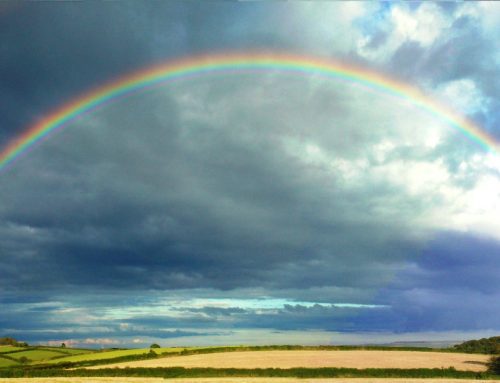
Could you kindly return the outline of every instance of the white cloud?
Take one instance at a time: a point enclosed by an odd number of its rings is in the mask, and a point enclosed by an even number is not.
[[[426,47],[432,44],[450,24],[450,20],[447,20],[438,6],[434,3],[423,3],[417,8],[416,12],[410,12],[401,6],[397,6],[393,8],[391,14],[395,27],[395,32],[402,41],[413,41],[418,42],[421,46]]]
[[[360,29],[355,28],[355,21],[368,15],[376,8],[375,4],[364,2],[324,2],[320,4],[312,2],[293,2],[287,4],[287,9],[283,11],[283,17],[279,23],[279,28],[282,33],[286,34],[285,38],[298,45],[309,50],[314,49],[318,54],[327,55],[336,55],[349,53],[357,40],[361,37]]]
[[[500,3],[493,1],[479,1],[475,2],[465,2],[459,7],[455,13],[455,17],[467,16],[475,19],[476,25],[483,29],[486,34],[494,34],[500,30]]]
[[[358,53],[362,56],[373,61],[382,63],[388,61],[392,56],[404,43],[413,42],[417,43],[422,47],[429,47],[440,38],[450,26],[453,20],[447,17],[436,4],[427,2],[412,10],[407,4],[403,3],[395,5],[391,8],[390,13],[379,26],[387,35],[385,42],[374,47],[370,44],[375,35],[369,34],[357,41]],[[378,33],[377,28],[371,33]]]
[[[469,79],[459,79],[440,84],[436,91],[437,96],[441,99],[444,105],[449,105],[458,112],[468,116],[479,112],[487,112],[491,104],[489,100],[485,99],[482,93],[473,80]]]

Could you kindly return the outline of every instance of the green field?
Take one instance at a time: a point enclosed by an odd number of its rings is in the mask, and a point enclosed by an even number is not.
[[[76,349],[44,346],[38,347],[25,347],[3,346],[0,349],[0,368],[15,366],[23,364],[46,363],[52,360],[56,361],[61,358],[70,357],[97,352],[95,350],[81,349]]]
[[[11,357],[17,360],[19,360],[24,357],[32,361],[39,361],[48,360],[66,354],[56,351],[52,351],[41,349],[36,349],[32,350],[28,350],[21,352],[19,352],[8,354]]]
[[[0,368],[13,366],[21,364],[21,360],[24,359],[24,364],[38,365],[41,364],[53,364],[67,362],[72,362],[99,361],[124,357],[139,356],[150,353],[150,348],[136,349],[112,350],[100,350],[78,349],[54,347],[43,346],[37,347],[24,347],[2,346],[0,355]],[[175,348],[158,348],[154,349],[155,354],[179,353],[184,350],[191,350],[199,348]]]
[[[25,348],[20,347],[10,346],[0,346],[0,354],[2,353],[6,353],[19,350],[23,350]]]
[[[51,360],[47,360],[38,362],[39,363],[55,363],[72,362],[95,361],[118,358],[123,357],[137,355],[148,354],[150,350],[149,348],[144,348],[142,349],[111,350],[92,352],[94,353],[89,353],[64,357]],[[157,354],[174,353],[178,353],[186,349],[189,350],[196,348],[157,348],[152,350]]]
[[[44,346],[43,350],[55,351],[59,351],[61,354],[72,355],[87,354],[96,352],[96,350],[84,349],[63,348],[58,349],[54,348],[45,348]]]
[[[0,368],[14,366],[18,364],[16,362],[6,358],[0,357]]]

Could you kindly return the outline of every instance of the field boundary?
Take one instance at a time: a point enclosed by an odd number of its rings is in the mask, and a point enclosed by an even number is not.
[[[219,368],[186,368],[180,367],[158,368],[109,368],[92,370],[84,369],[77,369],[71,370],[56,368],[13,368],[0,370],[0,378],[41,377],[149,377],[172,378],[189,378],[238,377],[284,377],[307,378],[443,378],[466,379],[498,379],[498,376],[483,372],[460,371],[453,368],[429,369],[422,368],[418,369],[382,369],[372,368],[366,369],[344,368],[293,368],[289,369],[271,368],[259,369]]]

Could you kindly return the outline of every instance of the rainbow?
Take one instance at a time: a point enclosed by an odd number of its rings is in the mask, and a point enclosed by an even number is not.
[[[300,56],[273,54],[253,54],[229,54],[200,56],[165,63],[134,72],[82,95],[56,109],[29,127],[20,135],[8,144],[0,153],[0,171],[30,149],[53,133],[64,128],[74,121],[110,103],[137,92],[167,83],[172,80],[207,74],[274,70],[302,74],[313,74],[355,83],[392,96],[409,100],[413,104],[444,121],[487,150],[496,154],[500,152],[499,143],[471,121],[429,97],[417,88],[375,72],[351,64]]]

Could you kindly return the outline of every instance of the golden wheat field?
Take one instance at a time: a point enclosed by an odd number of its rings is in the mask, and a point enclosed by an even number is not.
[[[400,379],[376,378],[351,378],[347,379],[337,378],[306,379],[292,378],[182,378],[184,379],[177,378],[175,379],[168,379],[168,383],[387,383],[469,383],[486,382],[485,380],[448,379],[408,379],[404,378]],[[164,383],[167,381],[162,378],[110,378],[102,377],[100,378],[27,378],[5,379],[0,378],[0,383]],[[487,382],[498,382],[498,380],[488,380]]]
[[[297,351],[256,351],[233,352],[179,356],[137,361],[126,362],[89,367],[93,369],[115,367],[169,367],[180,366],[188,368],[197,367],[228,368],[284,368],[305,367],[309,368],[330,367],[363,368],[444,368],[453,367],[458,370],[479,371],[486,371],[486,362],[490,359],[487,355],[452,353],[409,351],[370,351],[362,350],[344,351],[301,350]]]

